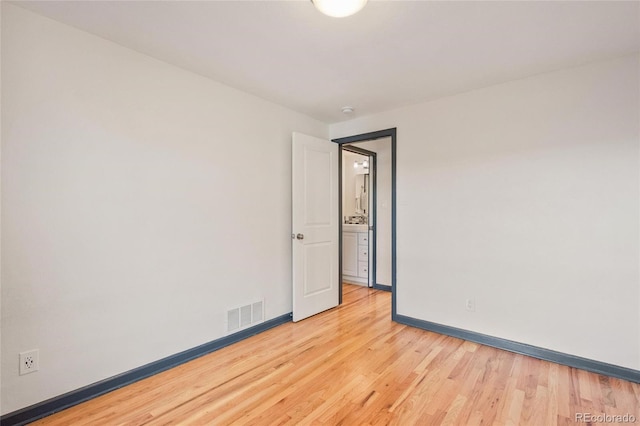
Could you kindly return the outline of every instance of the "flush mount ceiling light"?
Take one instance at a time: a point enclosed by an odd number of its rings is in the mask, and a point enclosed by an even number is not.
[[[338,18],[353,15],[362,9],[368,1],[366,0],[311,0],[315,7],[321,12],[329,16]]]

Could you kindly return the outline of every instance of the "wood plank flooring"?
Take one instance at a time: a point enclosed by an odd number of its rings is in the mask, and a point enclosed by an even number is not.
[[[385,425],[532,425],[578,424],[575,413],[634,415],[640,424],[640,385],[559,365],[394,323],[390,319],[390,293],[345,284],[342,306],[298,323],[286,324],[167,371],[38,421],[39,425]]]

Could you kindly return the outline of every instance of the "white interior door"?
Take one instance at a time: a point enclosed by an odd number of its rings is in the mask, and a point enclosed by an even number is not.
[[[298,321],[337,306],[339,301],[338,236],[338,144],[299,133],[294,133],[292,140],[292,215],[293,311],[293,321]]]

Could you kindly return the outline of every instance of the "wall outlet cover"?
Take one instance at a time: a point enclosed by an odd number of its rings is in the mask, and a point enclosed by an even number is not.
[[[39,370],[39,352],[38,348],[33,350],[27,351],[19,353],[19,375],[23,375],[31,373]]]
[[[475,312],[476,305],[475,304],[475,299],[473,298],[470,298],[466,299],[465,307],[467,311],[471,312]]]

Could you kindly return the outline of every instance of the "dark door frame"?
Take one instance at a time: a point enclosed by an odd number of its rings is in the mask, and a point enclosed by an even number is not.
[[[392,320],[396,320],[397,312],[396,251],[396,156],[397,134],[397,128],[391,128],[352,136],[333,139],[331,141],[341,145],[369,141],[389,137],[391,140],[391,270],[392,316]],[[339,303],[342,304],[342,204],[340,200],[339,204],[339,268],[340,272],[339,281]],[[340,155],[338,155],[338,168],[339,172],[338,181],[338,192],[339,199],[342,200],[342,156],[341,154],[342,146],[340,146]]]
[[[372,231],[370,257],[371,261],[368,268],[369,272],[367,279],[367,286],[376,289],[390,291],[390,287],[377,284],[377,253],[376,255],[377,248],[376,244],[377,238],[377,180],[377,153],[348,144],[343,144],[339,146],[339,155],[342,159],[342,152],[345,151],[356,153],[370,158],[369,184],[371,196],[371,203],[372,207],[369,214],[370,220],[367,224],[368,229]],[[339,209],[341,210],[342,198],[342,194],[340,194],[340,205]],[[342,185],[340,181],[340,190],[342,189]],[[345,223],[341,223],[340,227]],[[371,280],[368,279],[370,275]]]

